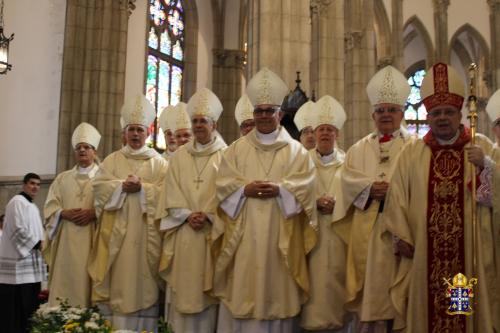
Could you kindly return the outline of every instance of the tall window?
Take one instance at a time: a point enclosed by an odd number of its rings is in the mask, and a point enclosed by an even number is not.
[[[420,91],[423,79],[426,73],[425,70],[421,69],[416,71],[409,77],[408,82],[411,88],[411,91],[406,103],[405,108],[405,118],[407,125],[408,131],[413,134],[417,133],[419,137],[423,137],[429,129],[429,127],[426,122],[426,116],[427,112],[421,98]]]
[[[180,102],[182,94],[182,85],[184,62],[184,33],[185,29],[184,16],[184,12],[181,0],[149,0],[149,10],[147,66],[146,89],[146,97],[155,107],[157,118],[152,126],[152,134],[148,139],[148,143],[156,148],[165,148],[165,143],[163,135],[159,129],[157,120],[164,108],[169,105],[174,105]]]

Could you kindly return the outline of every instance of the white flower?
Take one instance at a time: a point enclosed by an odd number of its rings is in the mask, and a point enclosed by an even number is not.
[[[85,329],[86,328],[95,329],[99,329],[99,326],[94,322],[90,321],[86,321],[84,324]]]

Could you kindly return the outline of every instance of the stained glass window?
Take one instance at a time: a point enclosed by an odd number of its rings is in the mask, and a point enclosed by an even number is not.
[[[185,26],[183,5],[181,0],[148,0],[148,34],[147,38],[148,46],[146,83],[145,81],[146,96],[154,106],[156,111],[157,117],[151,128],[153,134],[148,138],[147,143],[156,148],[165,149],[165,144],[164,137],[159,128],[157,120],[164,108],[169,105],[174,105],[181,101],[185,50],[184,49]]]
[[[419,137],[423,137],[429,129],[429,127],[426,122],[426,116],[427,112],[421,98],[420,91],[423,79],[426,73],[424,69],[415,71],[408,79],[408,82],[411,88],[410,94],[407,100],[405,107],[405,118],[409,132],[413,134],[417,133]]]

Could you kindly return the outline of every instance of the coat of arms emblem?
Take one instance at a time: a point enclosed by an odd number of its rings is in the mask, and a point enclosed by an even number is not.
[[[459,273],[454,276],[452,280],[453,284],[450,283],[449,279],[443,278],[447,287],[445,294],[446,294],[446,297],[450,299],[450,303],[446,312],[450,315],[457,315],[461,314],[466,315],[470,315],[473,313],[472,304],[472,300],[474,296],[473,285],[478,283],[476,278],[471,278],[469,281],[466,276],[461,273]]]

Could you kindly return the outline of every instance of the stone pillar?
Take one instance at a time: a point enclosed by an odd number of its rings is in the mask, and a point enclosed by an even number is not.
[[[311,38],[311,29],[309,12],[310,0],[248,0],[248,64],[247,77],[249,78],[263,67],[267,67],[278,74],[292,90],[296,71],[300,71],[304,84],[304,90],[309,91],[310,42]]]
[[[393,61],[392,65],[398,69],[403,72],[404,68],[403,69],[404,64],[403,60],[404,56],[403,30],[404,26],[403,17],[403,0],[392,0],[392,26],[391,41],[392,55]]]
[[[373,130],[373,122],[371,116],[371,108],[366,92],[366,85],[376,71],[375,58],[374,21],[374,8],[373,0],[350,0],[345,2],[345,95],[345,101],[344,105],[347,115],[347,120],[343,132],[343,144],[339,142],[344,149],[348,149],[351,145],[369,133]]]
[[[244,73],[245,52],[242,50],[214,50],[213,81],[212,85],[213,91],[219,98],[223,106],[224,110],[218,122],[217,128],[228,145],[239,137],[239,128],[236,122],[234,112],[235,107],[238,100],[242,94],[242,84]]]
[[[344,103],[344,29],[344,18],[343,1],[323,0],[311,0],[311,20],[312,24],[311,39],[311,60],[310,75],[311,89],[314,89],[318,99],[324,95],[328,94],[334,97],[342,104]]]
[[[490,71],[487,75],[488,85],[491,92],[495,92],[498,89],[500,80],[500,50],[497,49],[500,45],[500,0],[488,0],[490,11],[490,23],[491,39],[490,43],[492,47],[490,49],[491,54],[490,57]]]
[[[448,31],[448,15],[447,11],[451,0],[433,0],[434,10],[434,15],[435,37],[436,44],[435,53],[436,51],[435,60],[437,62],[441,62],[448,63],[449,58]]]
[[[133,1],[97,0],[90,1],[68,0],[67,6],[66,29],[64,47],[58,146],[57,171],[62,171],[72,167],[74,162],[71,144],[71,136],[74,129],[80,122],[84,121],[94,125],[102,135],[98,155],[104,157],[121,146],[119,115],[124,95],[125,71],[128,19],[128,10],[133,8]]]

